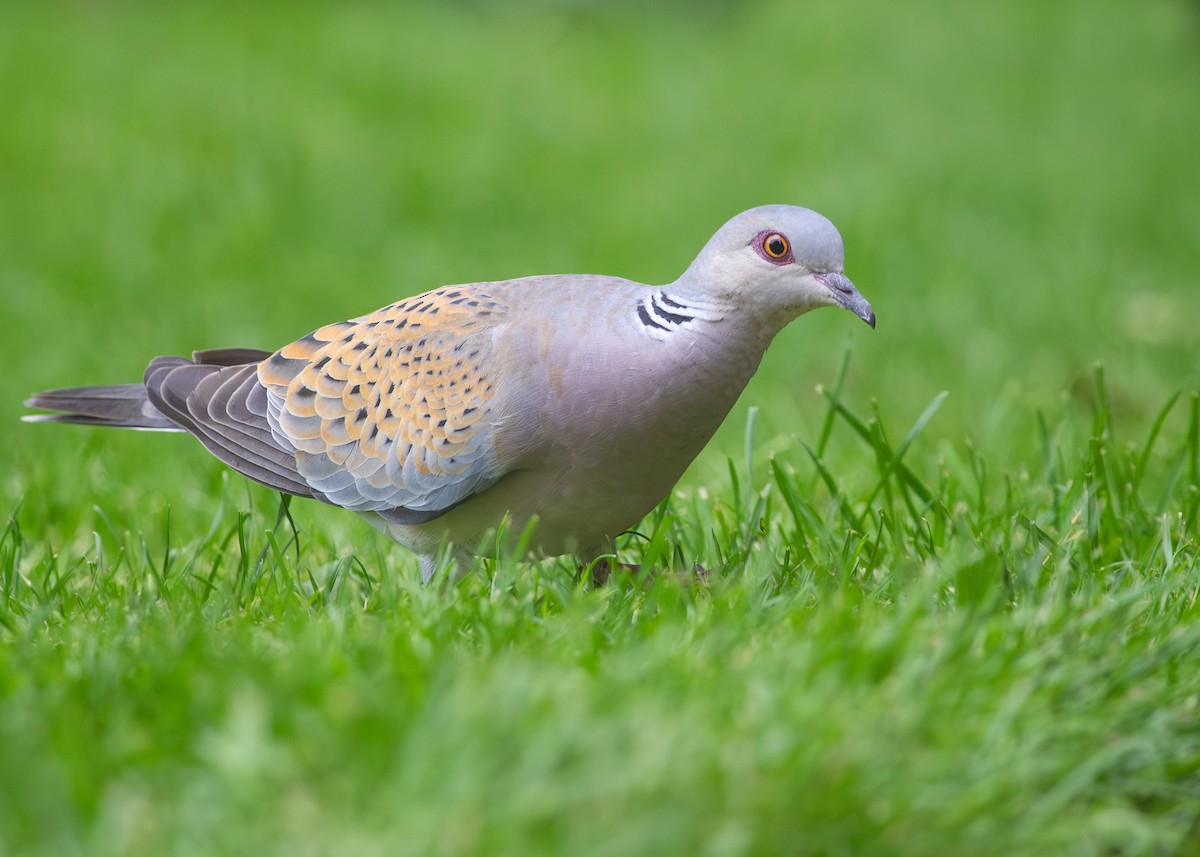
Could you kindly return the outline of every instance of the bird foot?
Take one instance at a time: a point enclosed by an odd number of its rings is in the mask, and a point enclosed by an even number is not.
[[[614,571],[620,569],[628,572],[631,578],[642,578],[644,571],[646,579],[657,572],[653,569],[645,569],[640,564],[616,562],[610,557],[602,557],[590,565],[593,585],[597,587],[606,585],[610,579]],[[709,581],[709,571],[698,563],[693,566],[690,576],[686,571],[677,576],[684,582],[692,582],[692,577],[698,585],[707,586]]]
[[[593,585],[599,587],[607,584],[613,572],[618,569],[626,570],[632,578],[641,574],[642,568],[639,564],[615,562],[611,557],[601,557],[591,564],[590,568]]]

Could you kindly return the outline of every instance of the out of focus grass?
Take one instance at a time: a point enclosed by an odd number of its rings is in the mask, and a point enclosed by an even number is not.
[[[1197,392],[1200,388],[1200,15],[1187,3],[763,3],[736,4],[251,4],[13,3],[0,6],[0,264],[4,531],[0,556],[0,853],[1181,854],[1200,852],[1197,707]],[[671,499],[625,546],[631,561],[710,568],[709,588],[669,575],[594,591],[576,586],[565,563],[526,567],[503,559],[444,592],[415,586],[415,563],[348,515],[296,503],[299,547],[274,531],[275,498],[226,473],[185,438],[19,425],[22,396],[41,387],[135,380],[151,355],[224,345],[277,346],[318,326],[439,284],[563,270],[670,281],[728,215],[764,201],[806,204],[832,217],[847,241],[847,271],[878,310],[877,332],[831,310],[804,317],[778,339],[743,402]]]

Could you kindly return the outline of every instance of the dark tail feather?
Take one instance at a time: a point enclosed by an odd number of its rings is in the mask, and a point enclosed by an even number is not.
[[[51,422],[140,429],[177,431],[181,428],[165,417],[149,402],[145,388],[142,384],[65,388],[37,393],[24,402],[27,407],[58,411],[54,414],[30,415],[21,418],[28,422]]]
[[[184,427],[167,417],[151,403],[144,384],[137,384],[65,388],[36,393],[24,402],[26,407],[50,410],[59,413],[22,416],[23,421],[65,423],[150,430],[185,431]],[[194,352],[192,362],[184,358],[156,358],[155,365],[192,365],[233,366],[258,362],[270,356],[271,352],[245,348],[228,348]]]
[[[325,500],[325,496],[314,491],[298,471],[295,452],[275,439],[268,418],[267,392],[257,379],[257,365],[271,353],[250,349],[217,349],[195,352],[192,359],[162,355],[151,360],[140,384],[69,388],[38,393],[25,401],[27,407],[48,409],[59,413],[23,417],[25,421],[66,423],[151,430],[185,431],[195,436],[217,458],[254,481],[285,493]]]
[[[201,365],[235,366],[253,363],[258,363],[272,356],[272,352],[248,348],[225,348],[219,349],[198,350],[193,352],[192,362]]]

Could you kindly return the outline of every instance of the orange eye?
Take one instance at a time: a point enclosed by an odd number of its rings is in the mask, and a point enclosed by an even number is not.
[[[769,233],[763,240],[762,247],[764,252],[772,259],[777,260],[782,259],[788,254],[790,247],[786,237],[778,233]]]

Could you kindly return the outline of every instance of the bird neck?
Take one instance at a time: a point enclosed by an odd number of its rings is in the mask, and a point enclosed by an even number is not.
[[[774,337],[797,315],[782,308],[775,308],[752,301],[738,300],[739,296],[729,290],[715,286],[701,277],[701,273],[689,268],[687,272],[673,283],[660,288],[659,292],[668,300],[688,308],[680,312],[690,312],[704,328],[711,324],[719,325],[719,336],[735,348],[758,352],[760,358]]]

